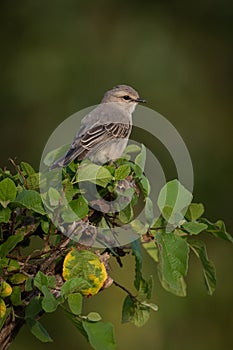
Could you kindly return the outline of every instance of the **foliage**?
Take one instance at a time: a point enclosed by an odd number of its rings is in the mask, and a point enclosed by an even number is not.
[[[159,277],[162,285],[166,290],[179,296],[186,296],[186,276],[191,251],[200,261],[207,293],[213,294],[216,283],[215,269],[213,263],[209,260],[204,242],[196,237],[202,233],[224,239],[232,243],[233,239],[226,231],[224,223],[219,219],[215,224],[202,217],[205,208],[199,203],[190,203],[193,195],[176,180],[170,181],[161,189],[157,202],[161,216],[154,218],[153,203],[154,198],[150,198],[150,183],[143,173],[146,157],[145,148],[130,145],[126,150],[125,155],[114,164],[100,166],[87,161],[80,164],[72,163],[62,171],[62,193],[56,185],[56,174],[51,178],[52,170],[45,179],[28,164],[24,162],[17,165],[12,161],[15,171],[0,170],[0,232],[1,236],[0,257],[1,282],[0,287],[0,325],[3,332],[6,321],[16,322],[19,318],[23,319],[33,334],[42,342],[51,342],[51,338],[38,319],[45,313],[52,313],[59,307],[63,308],[67,316],[94,349],[115,349],[114,329],[111,323],[103,322],[100,313],[92,312],[86,315],[83,309],[83,300],[98,293],[114,284],[124,290],[127,294],[123,303],[122,322],[131,322],[138,327],[142,326],[148,321],[151,311],[155,311],[159,308],[151,301],[153,282],[152,276],[146,279],[143,275],[142,247],[157,264]],[[108,260],[116,258],[121,267],[125,254],[130,251],[135,259],[134,293],[110,278]],[[113,232],[116,227],[122,227],[134,237],[128,244],[117,247]],[[96,197],[91,203],[86,199],[88,192],[83,184],[93,184],[97,188]],[[49,168],[58,150],[46,157],[45,162]],[[102,251],[95,251],[92,247],[97,240],[102,244]],[[40,249],[34,249],[32,244],[35,237],[40,239]],[[136,216],[137,209],[144,210],[144,220]],[[40,179],[45,182],[44,191],[39,192]],[[114,207],[114,198],[119,198],[119,203]],[[133,162],[131,158],[134,152],[138,153]],[[69,234],[63,235],[64,227]]]

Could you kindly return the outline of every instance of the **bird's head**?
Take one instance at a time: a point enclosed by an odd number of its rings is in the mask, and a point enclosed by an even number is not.
[[[138,103],[144,103],[147,101],[139,97],[139,95],[137,91],[131,87],[126,85],[118,85],[109,90],[105,93],[103,98],[101,102],[104,103],[114,103],[116,102],[120,104],[124,110],[129,111],[127,112],[132,113]]]

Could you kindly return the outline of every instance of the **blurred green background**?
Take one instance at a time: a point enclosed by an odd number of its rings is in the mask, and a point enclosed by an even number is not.
[[[165,116],[177,129],[182,136],[190,152],[193,163],[195,178],[194,199],[206,205],[206,217],[214,221],[221,217],[226,222],[229,232],[233,232],[232,205],[232,176],[233,172],[232,153],[233,146],[232,127],[232,69],[233,3],[227,0],[177,1],[87,1],[69,0],[45,1],[25,0],[21,1],[5,0],[0,2],[1,72],[1,125],[1,143],[0,166],[8,165],[8,158],[12,157],[32,163],[37,169],[44,146],[52,131],[67,117],[80,109],[98,103],[106,90],[119,83],[125,83],[134,86],[148,102],[148,106]],[[137,330],[133,325],[120,325],[121,310],[124,294],[114,286],[86,302],[86,310],[101,312],[105,321],[109,320],[116,325],[117,349],[137,350],[141,349],[172,350],[215,350],[231,348],[233,343],[233,283],[232,276],[233,266],[232,247],[227,242],[206,238],[210,258],[216,263],[218,281],[217,290],[213,297],[207,296],[203,286],[199,264],[192,257],[188,278],[188,297],[182,299],[165,292],[159,285],[155,268],[149,257],[145,256],[144,267],[145,275],[153,274],[155,281],[154,300],[160,308],[143,328]],[[24,327],[10,349],[14,350],[33,349],[62,350],[65,346],[71,350],[91,348],[60,311],[56,315],[46,316],[42,321],[55,341],[46,345],[35,340]],[[133,261],[128,257],[123,270],[112,262],[112,273],[120,281],[130,288],[133,277]]]

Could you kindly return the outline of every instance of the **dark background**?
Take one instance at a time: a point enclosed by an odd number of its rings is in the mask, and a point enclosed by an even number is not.
[[[233,227],[232,210],[232,151],[233,147],[232,126],[232,67],[233,3],[227,0],[177,1],[78,1],[71,0],[43,1],[0,1],[1,70],[0,117],[1,132],[0,137],[1,143],[0,166],[7,166],[9,156],[32,163],[38,170],[41,154],[45,144],[51,133],[65,118],[81,109],[98,103],[104,91],[121,82],[134,86],[148,102],[148,107],[156,110],[168,119],[177,129],[182,136],[191,154],[195,177],[194,199],[205,204],[207,217],[213,221],[223,218],[230,233]],[[162,290],[158,282],[156,270],[149,257],[145,256],[144,268],[146,276],[152,273],[155,279],[154,299],[160,308],[143,328],[138,329],[131,325],[120,325],[121,305],[125,294],[113,287],[88,301],[85,310],[98,311],[103,315],[104,321],[111,320],[116,326],[117,349],[198,350],[210,350],[229,349],[232,345],[233,314],[232,310],[233,292],[232,270],[233,266],[232,249],[229,243],[215,239],[204,238],[208,244],[209,257],[216,263],[218,281],[216,293],[211,297],[206,295],[202,282],[199,263],[192,257],[188,279],[188,298],[178,298]],[[12,346],[11,350],[22,350],[28,348],[35,350],[48,349],[90,349],[83,338],[60,311],[56,315],[46,316],[42,321],[54,339],[54,343],[45,345],[34,339],[24,327]],[[112,262],[113,275],[130,287],[133,276],[133,263],[129,258],[123,271]]]

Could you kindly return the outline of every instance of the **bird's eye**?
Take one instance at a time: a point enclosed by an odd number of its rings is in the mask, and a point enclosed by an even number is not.
[[[122,99],[127,100],[131,100],[130,96],[126,95],[122,97],[124,98]]]

